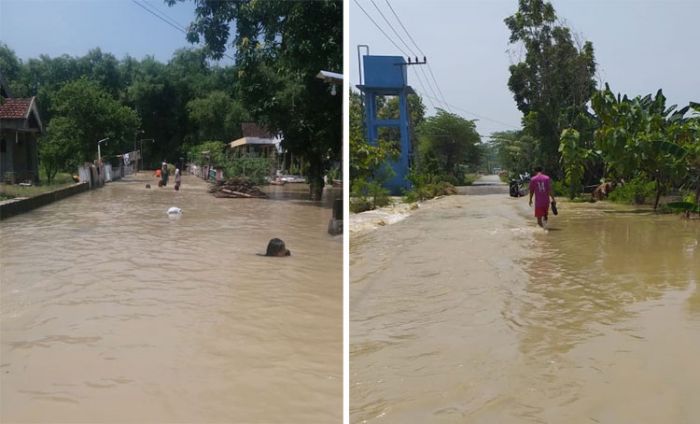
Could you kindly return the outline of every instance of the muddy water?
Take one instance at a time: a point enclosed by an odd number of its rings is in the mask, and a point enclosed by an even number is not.
[[[342,239],[326,235],[330,209],[301,199],[303,188],[273,188],[275,199],[214,199],[202,181],[185,175],[181,191],[158,189],[148,176],[136,181],[117,182],[2,222],[1,287],[0,422],[340,422],[342,414]],[[283,238],[292,252],[291,258],[277,259],[256,256],[273,236]],[[176,205],[185,211],[179,218],[169,218],[165,210]],[[148,181],[154,189],[143,188]]]
[[[550,232],[536,229],[525,199],[509,199],[502,195],[454,196],[436,201],[403,221],[351,239],[351,422],[540,423],[697,423],[700,417],[700,223],[612,206],[562,203],[559,216],[552,219]]]

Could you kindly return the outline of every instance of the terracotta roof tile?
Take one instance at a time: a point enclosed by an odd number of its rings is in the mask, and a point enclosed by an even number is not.
[[[10,98],[4,99],[4,103],[0,107],[0,119],[24,119],[28,115],[31,105],[33,98]]]

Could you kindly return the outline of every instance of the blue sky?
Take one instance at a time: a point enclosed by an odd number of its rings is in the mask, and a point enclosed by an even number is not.
[[[61,55],[82,56],[92,48],[99,47],[105,52],[113,53],[119,60],[128,54],[138,59],[151,55],[164,62],[170,59],[174,51],[183,47],[193,47],[186,39],[184,34],[163,22],[130,0],[0,0],[0,40],[8,45],[23,60],[46,54],[52,57]],[[161,0],[137,0],[167,15],[184,28],[194,19],[194,3],[189,1],[169,7]],[[221,62],[228,65],[230,59]]]
[[[669,104],[687,105],[689,101],[700,102],[700,52],[697,22],[700,15],[700,0],[552,0],[553,5],[559,18],[563,18],[572,30],[593,43],[600,79],[611,84],[612,90],[633,96],[653,93],[662,88]],[[482,135],[519,126],[521,116],[507,87],[510,61],[517,60],[518,50],[508,44],[509,33],[502,20],[517,10],[517,0],[436,0],[428,2],[420,0],[388,0],[418,45],[425,52],[447,103],[457,106],[451,110],[469,119],[476,118],[475,114],[498,121],[479,120],[476,127]],[[372,54],[402,55],[356,6],[355,0],[350,0],[350,80],[354,87],[359,81],[357,66],[357,44],[369,44]],[[376,22],[384,26],[387,34],[396,38],[370,0],[357,0]],[[396,21],[385,0],[373,0],[408,44],[412,44]],[[414,72],[409,72],[409,82],[420,94],[431,93],[429,87],[424,89]],[[423,99],[431,114],[433,110],[428,98]],[[399,47],[406,49],[398,40]]]

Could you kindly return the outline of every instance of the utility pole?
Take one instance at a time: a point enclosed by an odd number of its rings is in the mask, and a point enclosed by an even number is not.
[[[141,164],[141,168],[139,169],[143,170],[144,168],[144,163],[143,146],[143,142],[146,141],[152,141],[150,142],[155,143],[155,139],[142,139],[140,140],[139,141],[140,144],[139,149],[139,153]]]
[[[105,142],[109,140],[109,138],[105,138],[103,139],[98,141],[98,166],[101,162],[101,151],[100,146],[102,142]]]

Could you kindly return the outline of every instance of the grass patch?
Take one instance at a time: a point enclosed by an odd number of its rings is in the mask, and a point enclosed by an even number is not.
[[[433,183],[428,183],[420,185],[416,185],[404,195],[404,201],[408,203],[430,199],[440,196],[447,195],[453,195],[457,194],[456,188],[448,182],[444,181]]]
[[[52,182],[51,186],[58,185],[62,185],[66,184],[73,183],[72,176],[70,173],[60,172],[55,175],[55,176]],[[39,177],[40,185],[48,185],[48,180],[44,172],[41,168],[39,172]]]
[[[470,186],[480,177],[476,174],[465,174],[463,177],[463,181],[461,181],[462,185],[466,186]]]
[[[354,213],[358,213],[389,205],[391,202],[389,195],[389,191],[376,182],[369,182],[361,180],[358,180],[354,182],[351,192],[350,211]]]
[[[5,198],[28,197],[32,197],[72,185],[73,183],[71,178],[68,183],[57,184],[37,186],[26,186],[3,184],[5,183],[0,184],[0,196]]]
[[[47,184],[47,179],[45,173],[40,169],[39,175],[40,181],[40,185],[26,186],[22,186],[18,184],[10,184],[0,183],[0,200],[5,200],[20,197],[32,197],[66,187],[71,186],[74,182],[70,173],[57,173],[51,185]]]

